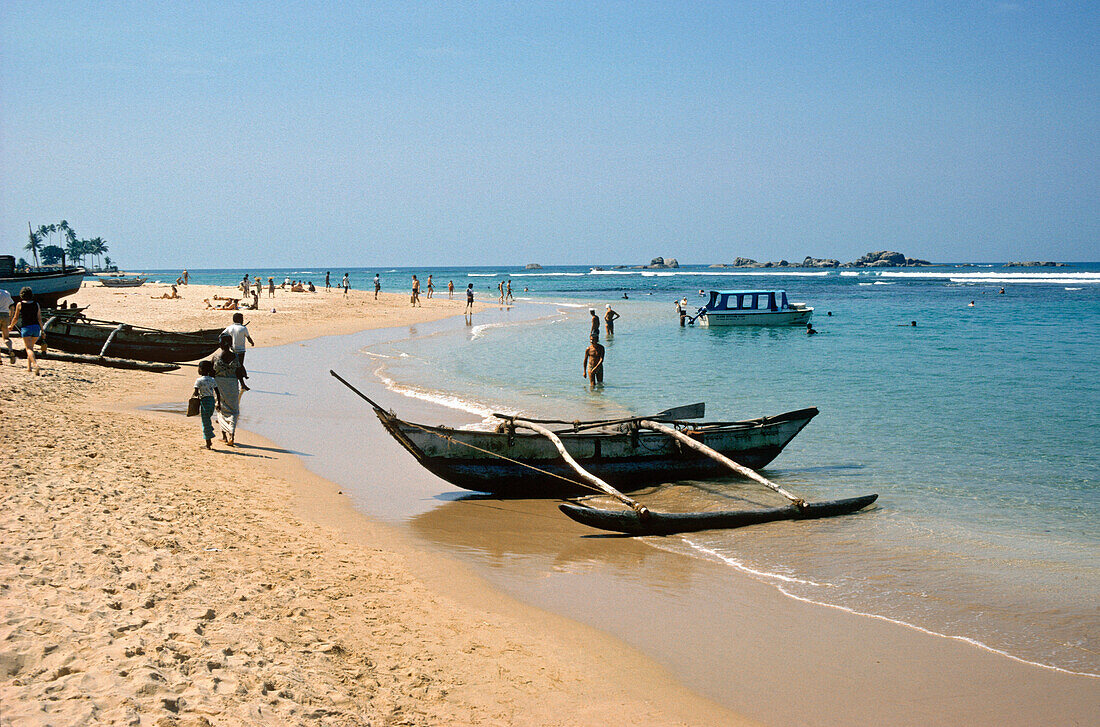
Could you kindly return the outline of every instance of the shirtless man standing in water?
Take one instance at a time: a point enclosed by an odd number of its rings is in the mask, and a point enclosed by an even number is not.
[[[603,380],[603,366],[605,355],[605,350],[603,346],[599,344],[597,334],[590,336],[590,343],[585,352],[583,363],[584,377],[588,379],[591,385],[602,384]]]

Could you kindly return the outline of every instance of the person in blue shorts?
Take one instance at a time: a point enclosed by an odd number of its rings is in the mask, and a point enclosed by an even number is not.
[[[34,354],[33,347],[42,333],[42,326],[41,309],[38,303],[34,301],[31,287],[23,287],[20,292],[20,298],[15,307],[9,331],[13,332],[18,329],[26,350],[28,363],[28,371],[33,371],[36,376],[41,374]]]

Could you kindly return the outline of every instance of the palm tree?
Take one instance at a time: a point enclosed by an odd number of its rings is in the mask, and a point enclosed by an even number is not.
[[[74,264],[78,264],[78,262],[84,255],[84,245],[83,241],[77,239],[75,235],[70,237],[65,247],[65,251]]]
[[[108,256],[107,255],[104,259],[104,267],[109,270],[112,264],[112,259]]]
[[[31,251],[35,261],[35,267],[38,267],[38,252],[41,247],[42,240],[39,234],[34,231],[28,222],[29,232],[29,240],[24,249]]]
[[[109,251],[106,243],[102,238],[98,236],[89,241],[90,245],[90,253],[97,258]]]

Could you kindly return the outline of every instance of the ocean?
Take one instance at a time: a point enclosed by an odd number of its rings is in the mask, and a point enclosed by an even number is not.
[[[850,517],[646,539],[648,545],[719,563],[768,583],[789,596],[909,625],[1052,669],[1100,675],[1100,528],[1100,263],[1054,268],[1006,268],[994,263],[910,269],[738,270],[695,267],[656,271],[557,267],[531,271],[509,267],[332,270],[333,283],[349,271],[354,288],[366,288],[376,271],[387,291],[407,291],[410,274],[433,275],[439,297],[453,279],[457,298],[473,282],[478,300],[493,307],[464,321],[374,344],[358,352],[365,368],[393,393],[392,405],[401,412],[400,396],[415,397],[484,418],[499,410],[573,419],[652,411],[704,400],[710,419],[741,419],[816,405],[821,414],[762,473],[808,499],[832,499],[877,491],[881,498],[873,509]],[[815,337],[798,328],[680,328],[672,303],[686,296],[692,309],[705,301],[698,292],[716,289],[783,289],[790,299],[814,306]],[[655,509],[690,510],[778,504],[773,495],[734,478],[715,482],[683,482],[642,492],[640,498]],[[608,303],[622,316],[607,346],[605,386],[593,391],[581,375],[590,306],[602,313]],[[195,283],[234,284],[244,270],[190,271]],[[249,270],[255,274],[323,282],[324,270]],[[504,310],[495,305],[497,281],[510,277],[518,304]],[[420,500],[408,506],[409,518],[444,502]],[[150,271],[156,279],[173,280],[178,271]]]

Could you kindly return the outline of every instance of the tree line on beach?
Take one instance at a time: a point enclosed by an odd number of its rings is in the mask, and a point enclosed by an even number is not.
[[[107,242],[101,237],[86,239],[80,239],[65,219],[55,224],[43,224],[36,230],[29,224],[29,239],[24,249],[32,253],[35,266],[44,265],[57,265],[66,256],[75,263],[84,264],[87,257],[91,256],[98,261],[99,256],[105,256],[109,249]],[[104,257],[105,266],[110,267],[111,261],[109,257]],[[54,244],[54,234],[58,234],[58,244]],[[20,261],[25,266],[25,261]]]

